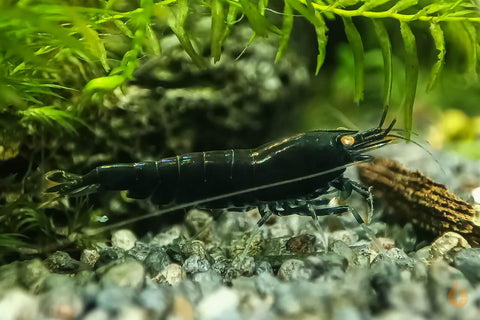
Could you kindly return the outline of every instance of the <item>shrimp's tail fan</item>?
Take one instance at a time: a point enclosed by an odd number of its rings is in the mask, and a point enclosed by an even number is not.
[[[95,184],[89,183],[85,177],[80,175],[71,174],[61,170],[53,170],[55,171],[50,171],[45,174],[45,179],[47,183],[45,193],[55,194],[58,197],[66,196],[70,196],[77,197],[87,195],[95,192],[99,190],[100,184]]]

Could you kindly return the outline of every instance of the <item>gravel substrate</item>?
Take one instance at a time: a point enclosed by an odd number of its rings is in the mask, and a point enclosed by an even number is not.
[[[55,319],[130,319],[336,319],[480,319],[480,248],[473,248],[458,234],[448,233],[431,243],[420,243],[410,225],[402,227],[389,225],[383,222],[373,222],[367,227],[358,224],[350,214],[320,218],[320,229],[313,224],[311,218],[295,216],[273,218],[255,234],[251,234],[259,215],[255,210],[245,213],[227,212],[214,221],[207,213],[192,209],[183,222],[157,234],[149,234],[139,239],[129,230],[119,230],[113,233],[109,244],[99,244],[96,250],[84,250],[79,260],[73,259],[67,252],[57,251],[44,260],[19,261],[0,267],[0,320]],[[250,240],[249,255],[243,256],[246,245]]]

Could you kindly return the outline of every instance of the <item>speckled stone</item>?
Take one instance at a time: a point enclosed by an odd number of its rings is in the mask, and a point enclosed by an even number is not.
[[[139,289],[143,286],[145,279],[145,270],[142,264],[134,260],[130,260],[118,265],[113,267],[108,270],[102,277],[101,282],[106,285],[113,284],[122,287],[130,287],[134,289]]]
[[[159,283],[161,283],[165,282],[171,285],[175,285],[182,281],[186,279],[186,273],[180,265],[175,263],[172,263],[167,266],[155,276],[155,280]]]
[[[302,279],[307,280],[311,278],[313,274],[313,269],[306,267],[304,261],[295,259],[289,259],[284,262],[279,269],[277,275],[280,280],[289,281],[298,280]]]
[[[61,251],[57,251],[49,256],[44,262],[46,266],[51,272],[64,273],[72,273],[76,272],[79,268],[81,264],[80,262],[70,257],[68,253]]]
[[[188,273],[192,274],[194,273],[205,272],[210,269],[210,264],[207,260],[195,255],[193,255],[188,258],[187,258],[182,266],[183,269]]]
[[[164,247],[159,247],[155,245],[151,247],[148,254],[145,259],[143,263],[146,269],[147,273],[151,276],[155,276],[164,269],[170,264],[172,263],[171,259]]]
[[[94,266],[98,259],[99,259],[100,255],[97,250],[86,249],[84,250],[83,250],[80,258],[80,262],[81,262],[92,267]]]
[[[115,247],[121,248],[125,250],[129,250],[133,248],[137,239],[136,235],[130,230],[126,229],[122,229],[115,231],[112,235],[111,240],[112,246]]]
[[[440,259],[444,259],[447,263],[452,264],[455,258],[456,253],[462,249],[468,248],[472,247],[468,243],[466,239],[459,234],[452,232],[447,232],[433,242],[431,246],[429,260],[431,262]]]
[[[209,261],[213,261],[213,260],[207,252],[207,251],[203,242],[198,240],[187,241],[182,247],[182,250],[185,257],[189,257],[195,255]]]

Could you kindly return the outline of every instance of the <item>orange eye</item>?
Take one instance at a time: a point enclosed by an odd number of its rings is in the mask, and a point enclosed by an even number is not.
[[[343,145],[353,145],[355,142],[355,140],[353,136],[345,136],[341,137],[341,140],[340,140]]]

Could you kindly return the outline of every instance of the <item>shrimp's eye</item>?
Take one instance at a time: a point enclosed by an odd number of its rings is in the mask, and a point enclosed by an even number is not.
[[[348,146],[346,145],[350,146],[354,144],[355,142],[355,140],[353,136],[342,136],[340,140],[342,144]]]

